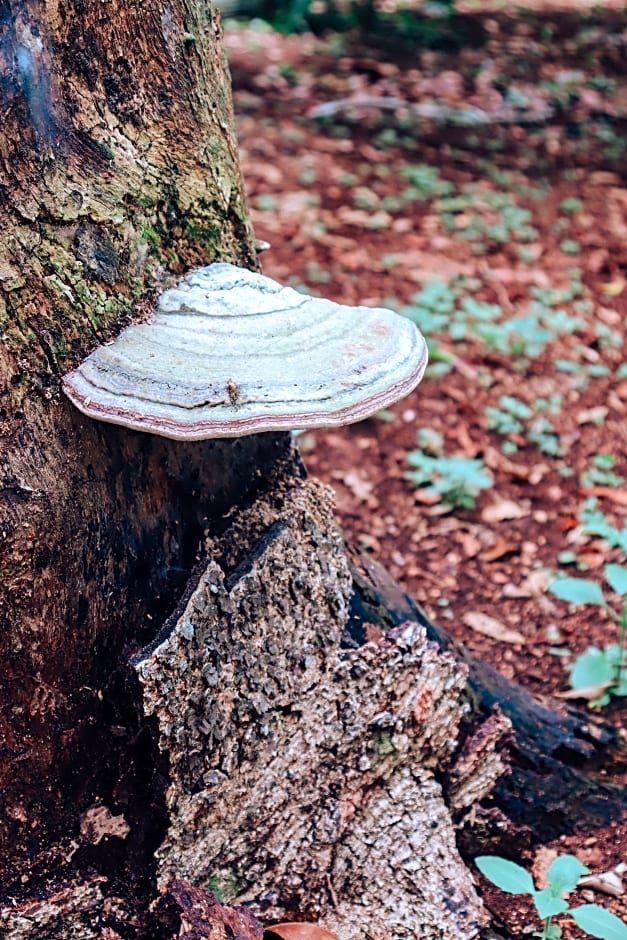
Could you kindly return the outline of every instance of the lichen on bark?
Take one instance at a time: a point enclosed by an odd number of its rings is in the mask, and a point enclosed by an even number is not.
[[[176,274],[210,260],[233,260],[255,266],[252,232],[247,216],[234,136],[228,70],[220,39],[220,25],[209,4],[194,2],[166,5],[151,0],[138,6],[111,2],[103,19],[101,5],[93,3],[39,4],[28,2],[8,4],[14,9],[0,38],[0,68],[3,90],[10,103],[0,138],[0,291],[0,330],[6,355],[12,355],[14,364],[13,403],[31,387],[54,387],[58,374],[86,354],[91,344],[103,341],[125,321],[146,311],[169,272]]]

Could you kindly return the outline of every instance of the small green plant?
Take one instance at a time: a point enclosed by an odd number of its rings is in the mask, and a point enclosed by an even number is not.
[[[452,507],[473,508],[480,490],[493,487],[493,478],[480,459],[472,459],[461,456],[431,456],[418,449],[407,454],[407,461],[414,469],[405,473],[406,478],[417,486],[426,488],[426,492],[439,495],[444,503]]]
[[[548,588],[553,595],[574,605],[593,605],[606,610],[609,615],[619,626],[619,642],[601,649],[592,646],[588,647],[585,653],[577,657],[570,671],[570,686],[586,696],[590,706],[602,706],[608,704],[612,696],[627,697],[627,666],[626,649],[627,627],[627,566],[611,563],[604,566],[605,578],[612,590],[623,599],[622,610],[617,611],[609,605],[599,585],[594,581],[582,578],[558,577],[550,582]]]
[[[275,211],[278,207],[278,201],[274,195],[265,193],[261,193],[256,197],[255,206],[259,211]]]
[[[563,453],[563,449],[560,443],[559,438],[551,421],[544,416],[540,415],[533,421],[528,429],[527,435],[529,442],[535,444],[541,452],[549,456],[560,457]]]
[[[478,856],[475,860],[476,866],[483,875],[505,893],[527,895],[531,897],[543,925],[541,931],[534,931],[533,936],[546,940],[560,940],[561,928],[552,921],[556,915],[568,914],[581,930],[601,940],[627,940],[627,925],[614,914],[597,904],[586,904],[571,908],[566,898],[577,886],[582,876],[590,870],[573,855],[561,855],[553,861],[547,873],[548,886],[540,890],[536,889],[532,877],[522,866],[499,856]]]
[[[571,214],[582,211],[583,207],[582,201],[576,197],[568,197],[563,199],[559,207],[561,211]]]
[[[439,168],[425,164],[404,165],[401,169],[399,174],[411,185],[404,193],[404,201],[423,201],[435,196],[442,196],[449,195],[453,190],[453,184],[440,178]]]
[[[602,538],[613,548],[618,548],[627,556],[627,527],[620,529],[610,523],[607,517],[596,508],[597,502],[595,497],[587,500],[580,514],[581,519],[586,533]]]
[[[613,486],[617,487],[622,485],[626,479],[620,475],[615,473],[613,469],[615,461],[614,455],[609,453],[604,453],[591,456],[590,462],[592,464],[580,474],[580,481],[582,486],[588,488],[596,485]]]
[[[529,418],[533,415],[532,409],[523,402],[513,396],[501,395],[499,399],[499,409],[492,406],[486,407],[485,411],[488,429],[503,435],[521,433],[525,430],[522,421]]]

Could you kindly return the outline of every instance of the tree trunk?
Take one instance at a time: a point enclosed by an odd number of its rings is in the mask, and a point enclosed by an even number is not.
[[[201,543],[233,505],[251,498],[266,470],[290,449],[288,435],[261,435],[242,440],[183,445],[83,420],[60,393],[59,375],[150,307],[154,296],[175,274],[212,259],[256,265],[238,165],[227,70],[217,20],[207,4],[77,0],[67,3],[0,2],[0,391],[0,550],[3,556],[0,577],[0,784],[5,805],[0,831],[0,882],[5,898],[40,892],[47,877],[69,863],[77,870],[97,864],[74,845],[82,814],[97,801],[124,806],[137,819],[123,849],[105,853],[122,881],[142,872],[136,892],[145,891],[145,859],[159,842],[159,811],[149,814],[156,750],[120,690],[127,678],[115,672],[124,655],[148,643],[174,606],[197,559]]]

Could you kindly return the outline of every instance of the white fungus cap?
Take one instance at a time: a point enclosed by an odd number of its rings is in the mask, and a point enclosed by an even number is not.
[[[262,275],[228,264],[217,263],[194,271],[161,295],[149,321],[126,328],[113,343],[99,347],[63,380],[65,393],[82,413],[99,420],[179,440],[237,437],[257,432],[336,426],[361,420],[406,396],[421,381],[427,361],[426,343],[413,323],[384,308],[350,307],[299,293]]]

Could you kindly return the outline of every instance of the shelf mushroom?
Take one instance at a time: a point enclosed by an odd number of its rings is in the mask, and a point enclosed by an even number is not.
[[[238,437],[252,433],[342,425],[364,419],[404,397],[420,382],[427,362],[426,343],[413,323],[384,308],[350,307],[300,293],[269,278],[231,264],[217,263],[192,271],[174,287],[162,293],[150,320],[126,328],[111,344],[100,346],[63,380],[65,393],[80,411],[92,418],[178,440]]]

